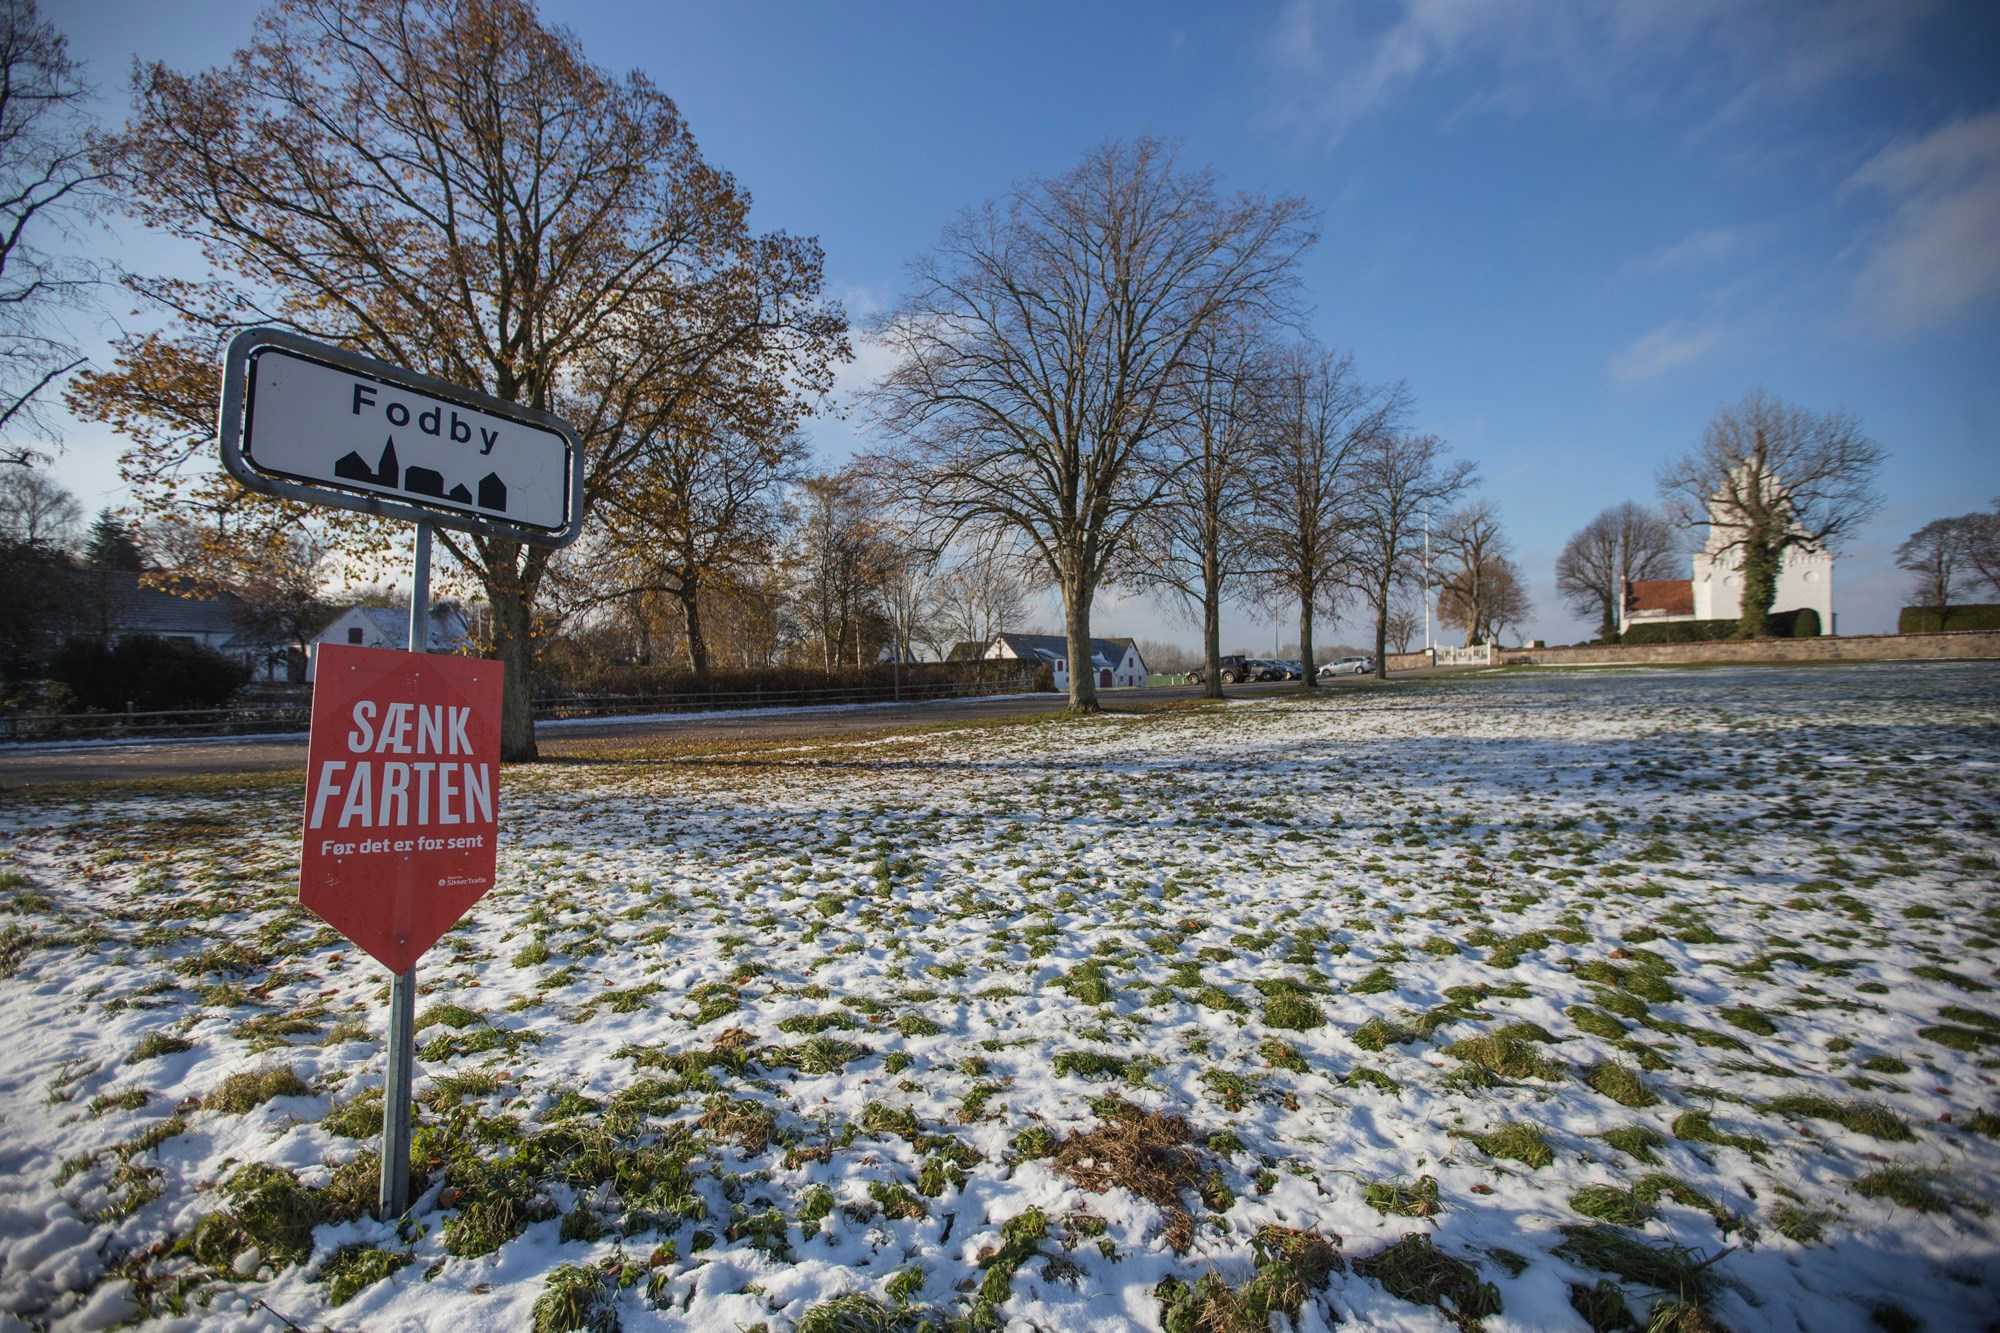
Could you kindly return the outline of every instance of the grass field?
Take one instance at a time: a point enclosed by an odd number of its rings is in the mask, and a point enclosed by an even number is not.
[[[1528,673],[1109,717],[750,747],[682,746],[506,774],[500,885],[421,965],[416,1206],[399,1224],[372,1221],[387,974],[295,905],[299,793],[267,783],[131,795],[74,789],[0,806],[0,1323],[214,1327],[879,1330],[934,1328],[1326,1328],[1982,1329],[2000,1303],[2000,666]]]

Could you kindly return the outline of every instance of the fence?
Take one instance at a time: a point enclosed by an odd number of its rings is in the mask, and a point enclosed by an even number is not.
[[[1493,664],[1493,648],[1489,642],[1465,647],[1436,648],[1435,665],[1439,667],[1480,666],[1489,666]]]
[[[548,696],[534,701],[536,721],[641,715],[942,699],[1028,692],[1034,688],[1032,672],[981,681],[957,681],[648,695],[624,694]],[[0,716],[0,743],[83,739],[128,740],[274,735],[304,731],[310,723],[310,699],[302,701],[213,709],[66,714],[19,713]]]

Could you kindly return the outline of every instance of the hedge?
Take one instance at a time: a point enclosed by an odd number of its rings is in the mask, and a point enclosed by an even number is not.
[[[1898,623],[1898,634],[1926,633],[1943,631],[1986,630],[2000,629],[2000,604],[1969,604],[1949,606],[1942,615],[1936,607],[1906,607],[1901,610]]]
[[[1034,666],[1021,660],[983,659],[942,663],[876,664],[860,669],[848,668],[833,672],[795,667],[712,670],[705,681],[698,681],[682,664],[645,666],[609,666],[570,678],[560,689],[543,689],[541,697],[551,699],[578,695],[645,697],[684,696],[735,696],[760,694],[796,694],[810,691],[879,689],[888,694],[896,685],[998,685],[1016,681]]]
[[[71,639],[51,659],[49,677],[66,685],[85,709],[122,712],[128,704],[141,711],[211,708],[227,703],[253,674],[242,662],[191,642],[147,636],[131,636],[111,645],[89,639]]]
[[[1618,641],[1630,645],[1711,642],[1735,638],[1739,622],[1735,619],[1713,619],[1658,622],[1633,624]],[[1819,614],[1814,608],[1801,608],[1791,611],[1770,613],[1766,618],[1767,637],[1780,638],[1818,637],[1822,632]]]

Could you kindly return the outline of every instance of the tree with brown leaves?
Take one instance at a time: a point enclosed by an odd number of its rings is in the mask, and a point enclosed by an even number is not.
[[[813,239],[751,232],[748,197],[730,176],[705,160],[675,103],[638,72],[619,78],[589,63],[574,36],[542,24],[529,0],[278,0],[229,64],[191,76],[155,64],[135,71],[132,121],[101,144],[101,162],[138,219],[200,245],[211,269],[204,278],[132,276],[131,289],[173,317],[169,332],[122,341],[116,368],[85,379],[71,396],[75,408],[129,434],[124,474],[148,512],[194,519],[223,542],[271,540],[291,519],[218,477],[210,463],[218,350],[232,332],[256,323],[283,327],[569,419],[583,439],[585,514],[689,417],[769,423],[802,414],[830,388],[832,364],[848,355],[844,313],[822,299],[822,253]],[[551,557],[546,547],[441,532],[440,545],[480,586],[491,610],[495,654],[506,666],[501,753],[510,760],[535,756],[531,713],[536,603]],[[329,517],[351,554],[380,554],[391,534],[380,522]]]

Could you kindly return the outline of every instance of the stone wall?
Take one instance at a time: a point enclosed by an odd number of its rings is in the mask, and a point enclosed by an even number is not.
[[[1386,670],[1391,673],[1415,669],[1431,668],[1434,664],[1433,655],[1429,649],[1406,653],[1386,653],[1383,659]]]
[[[1985,630],[1903,635],[1833,636],[1797,639],[1728,640],[1697,643],[1592,646],[1532,649],[1501,649],[1495,659],[1502,664],[1573,665],[1723,663],[2000,659],[2000,631]],[[1421,653],[1389,658],[1390,671],[1428,664]]]

